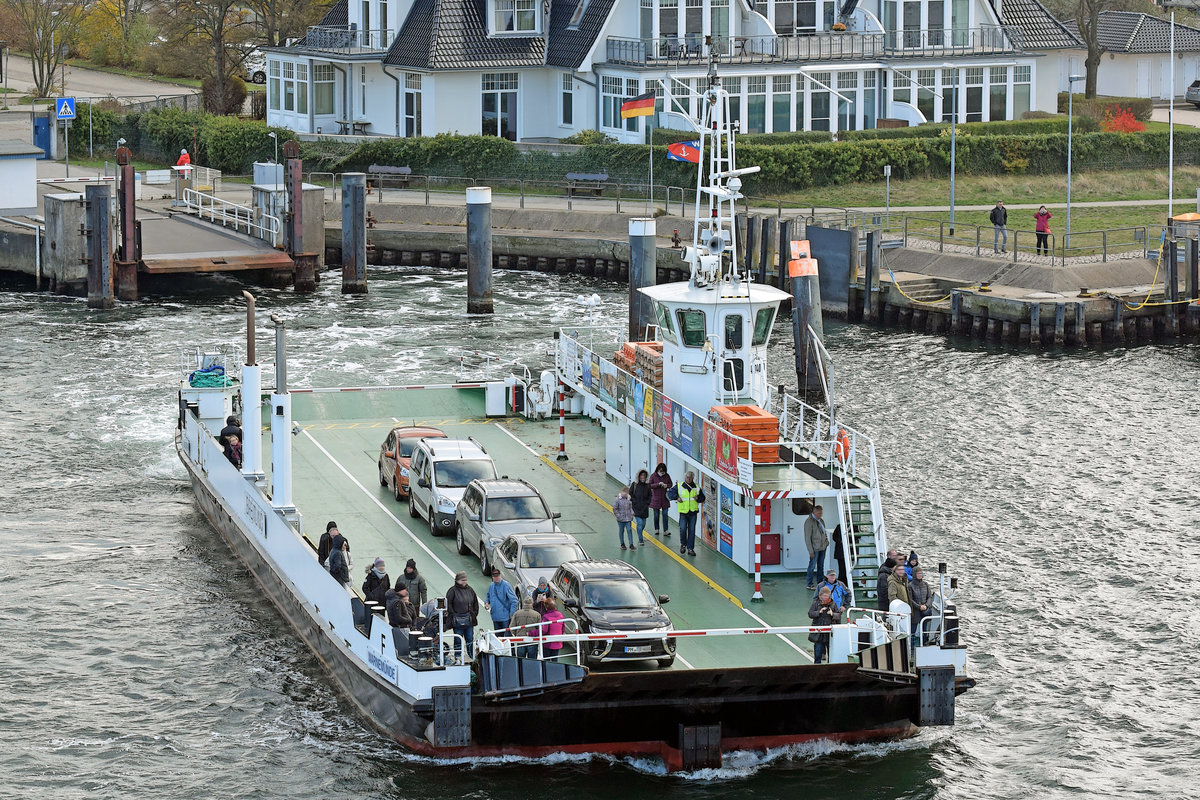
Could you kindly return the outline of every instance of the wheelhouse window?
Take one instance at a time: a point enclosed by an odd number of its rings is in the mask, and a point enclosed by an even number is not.
[[[754,328],[752,342],[753,346],[761,346],[766,344],[770,333],[775,313],[775,309],[771,308],[763,308],[758,311],[755,318]]]
[[[739,391],[744,388],[745,383],[744,372],[744,360],[740,358],[724,359],[723,366],[723,376],[724,390],[727,392],[734,392]]]
[[[678,337],[675,330],[669,309],[661,303],[655,303],[655,312],[661,333],[664,339],[674,344],[679,345]]]
[[[743,329],[743,317],[739,314],[729,314],[725,317],[724,324],[724,345],[727,350],[740,350],[743,346],[744,342]]]
[[[696,310],[680,310],[676,313],[679,324],[679,330],[683,345],[687,347],[703,347],[706,340],[706,324],[704,311]]]

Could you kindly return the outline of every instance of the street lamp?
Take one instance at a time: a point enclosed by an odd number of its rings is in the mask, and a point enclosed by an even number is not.
[[[1086,79],[1084,75],[1068,75],[1068,143],[1067,166],[1067,191],[1066,224],[1063,254],[1065,260],[1067,250],[1070,245],[1071,215],[1071,191],[1072,157],[1073,115],[1073,85],[1077,81]]]
[[[277,133],[272,131],[273,132],[268,132],[268,136],[273,139],[274,145],[274,156],[273,163],[278,163],[278,138]]]

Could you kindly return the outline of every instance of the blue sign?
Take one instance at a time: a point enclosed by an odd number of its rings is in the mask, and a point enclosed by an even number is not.
[[[61,120],[73,120],[76,116],[76,102],[74,97],[62,97],[55,100],[56,119]]]

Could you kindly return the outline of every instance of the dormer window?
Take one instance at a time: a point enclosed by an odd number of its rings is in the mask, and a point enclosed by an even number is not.
[[[539,13],[537,0],[493,0],[494,12],[493,34],[519,34],[530,35],[539,33]]]

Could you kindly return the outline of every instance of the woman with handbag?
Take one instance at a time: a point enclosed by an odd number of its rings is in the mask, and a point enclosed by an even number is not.
[[[675,485],[668,472],[665,463],[659,463],[650,477],[649,482],[651,497],[649,506],[653,513],[654,534],[659,535],[661,519],[661,529],[665,535],[670,536],[668,511],[669,507],[668,491]]]
[[[467,572],[461,571],[455,575],[455,583],[446,593],[447,610],[454,633],[462,637],[466,648],[466,658],[470,659],[473,642],[473,630],[477,622],[479,611],[479,600],[474,590],[467,584]]]
[[[814,626],[832,626],[840,615],[842,610],[832,599],[830,588],[826,585],[822,585],[808,612]],[[831,634],[827,632],[818,632],[814,631],[809,633],[809,640],[813,643],[814,663],[819,664],[826,658]]]

